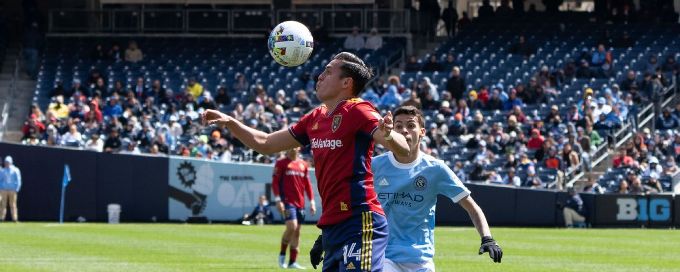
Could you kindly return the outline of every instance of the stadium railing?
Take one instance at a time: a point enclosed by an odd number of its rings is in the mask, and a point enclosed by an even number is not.
[[[183,33],[226,33],[230,34],[239,33],[265,33],[280,21],[287,20],[297,20],[307,24],[311,28],[317,25],[323,26],[326,31],[335,32],[350,32],[354,26],[358,26],[363,32],[375,27],[382,33],[388,33],[395,34],[408,32],[410,28],[410,15],[408,9],[387,9],[351,8],[337,9],[279,10],[275,13],[270,9],[212,9],[208,10],[160,9],[115,9],[100,11],[95,11],[79,9],[53,9],[48,12],[48,29],[50,33]]]
[[[619,129],[611,135],[613,141],[609,144],[603,144],[592,154],[592,167],[595,167],[606,159],[610,154],[611,149],[615,150],[621,146],[633,136],[633,133],[649,124],[649,122],[654,122],[656,117],[654,104],[647,104],[637,115],[638,123],[627,122]],[[660,109],[666,107],[674,101],[677,97],[678,88],[677,81],[677,77],[671,77],[672,81],[670,85],[664,88],[661,94],[662,98],[661,102],[659,106]],[[570,179],[567,183],[567,187],[571,186],[585,175],[585,172],[581,171],[579,167],[567,172],[566,175]]]
[[[21,62],[21,51],[19,55],[15,61],[15,67],[13,72],[12,79],[9,86],[8,99],[4,104],[0,113],[0,141],[2,141],[7,130],[7,122],[9,118],[9,114],[12,106],[16,87],[16,81],[19,75],[19,71]]]

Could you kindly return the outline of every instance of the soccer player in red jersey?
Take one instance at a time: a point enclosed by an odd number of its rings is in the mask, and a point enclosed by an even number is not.
[[[296,262],[299,246],[299,240],[301,225],[304,221],[305,217],[305,201],[304,194],[306,193],[310,201],[310,209],[312,214],[316,214],[316,207],[311,182],[308,176],[308,168],[307,163],[300,159],[298,159],[299,147],[287,150],[286,156],[275,163],[272,183],[272,187],[276,204],[278,209],[284,217],[286,228],[283,234],[281,242],[281,249],[279,257],[279,267],[286,268],[305,269]],[[290,247],[289,263],[286,266],[285,259],[285,253],[288,246]]]
[[[387,223],[374,189],[371,165],[374,143],[378,143],[393,152],[405,156],[411,151],[402,134],[392,132],[393,126],[392,114],[388,112],[383,119],[370,103],[357,98],[373,75],[371,71],[360,58],[351,53],[343,52],[334,56],[318,79],[316,87],[316,96],[323,104],[301,117],[299,122],[288,129],[268,134],[249,127],[227,115],[215,110],[207,110],[202,116],[204,123],[217,125],[229,129],[233,135],[246,145],[261,153],[268,154],[285,150],[298,146],[311,145],[318,184],[318,188],[322,202],[322,215],[316,225],[323,230],[319,240],[323,241],[324,262],[323,271],[381,271],[387,239]],[[310,252],[314,267],[319,263],[318,251]]]

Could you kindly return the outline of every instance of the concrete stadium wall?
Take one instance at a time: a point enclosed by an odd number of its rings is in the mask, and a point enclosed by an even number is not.
[[[134,222],[168,221],[170,193],[169,157],[111,154],[69,149],[39,147],[0,143],[0,156],[12,155],[15,163],[22,170],[23,184],[18,200],[20,221],[57,221],[64,164],[69,164],[73,181],[67,187],[65,210],[65,221],[73,221],[82,216],[88,221],[107,221],[107,204],[116,202],[122,206],[121,222]],[[475,200],[483,210],[491,226],[560,226],[564,225],[562,211],[556,203],[564,203],[568,196],[565,192],[559,192],[479,184],[466,184]],[[609,194],[603,195],[581,194],[590,224],[595,227],[663,227],[680,226],[680,197],[667,194],[645,196]],[[471,225],[468,215],[461,207],[443,196],[439,196],[436,216],[438,225]],[[239,220],[240,212],[232,218],[222,218],[222,220]]]

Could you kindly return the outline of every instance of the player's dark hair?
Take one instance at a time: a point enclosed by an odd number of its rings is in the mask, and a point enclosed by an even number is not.
[[[353,95],[358,95],[363,90],[370,79],[374,76],[372,71],[360,58],[353,54],[348,52],[341,52],[334,56],[333,59],[342,61],[342,65],[340,65],[341,74],[341,78],[351,77],[353,80]]]
[[[420,110],[413,106],[408,105],[406,106],[402,106],[396,109],[394,113],[394,117],[396,118],[396,116],[404,114],[405,115],[411,115],[416,116],[416,117],[421,128],[425,128],[425,124],[422,112]]]

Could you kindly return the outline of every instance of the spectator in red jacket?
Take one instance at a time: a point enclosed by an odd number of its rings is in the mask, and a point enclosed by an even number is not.
[[[531,133],[531,137],[527,143],[527,148],[531,150],[537,150],[541,148],[545,139],[544,138],[540,133],[541,132],[537,129],[532,129]]]
[[[625,148],[621,148],[618,155],[617,156],[613,158],[613,165],[615,168],[624,167],[628,167],[633,166],[634,162],[633,158],[627,155],[627,151]]]

